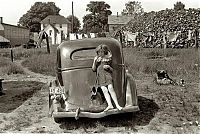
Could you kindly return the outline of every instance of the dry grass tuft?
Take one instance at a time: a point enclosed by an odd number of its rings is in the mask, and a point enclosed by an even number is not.
[[[19,66],[13,63],[10,63],[8,66],[2,69],[4,73],[8,74],[6,75],[19,74],[25,74],[25,73],[22,67]]]
[[[21,67],[10,61],[10,59],[4,57],[0,57],[0,74],[3,74],[1,75],[5,74],[9,75],[14,74],[24,74],[25,73],[22,67]]]

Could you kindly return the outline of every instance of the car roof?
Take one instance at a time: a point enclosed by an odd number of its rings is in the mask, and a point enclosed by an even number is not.
[[[88,38],[77,40],[66,41],[62,43],[58,46],[59,49],[63,49],[67,50],[69,54],[76,50],[80,49],[89,48],[95,48],[101,44],[105,44],[108,45],[108,46],[111,50],[112,52],[112,49],[121,49],[122,47],[119,41],[113,38],[106,38],[103,37],[99,38]]]

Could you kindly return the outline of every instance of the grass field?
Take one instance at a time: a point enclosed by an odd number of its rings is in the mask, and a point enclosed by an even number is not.
[[[124,49],[124,53],[125,61],[129,69],[132,73],[134,75],[140,73],[151,75],[155,74],[157,70],[163,69],[167,70],[167,71],[172,77],[181,78],[191,81],[198,81],[199,68],[198,68],[200,64],[198,53],[198,51],[194,49],[164,49],[166,50],[161,49],[157,49],[127,48],[128,49]]]
[[[132,73],[133,74],[143,73],[144,74],[155,74],[156,71],[160,69],[164,69],[168,71],[168,73],[175,77],[181,78],[186,77],[187,80],[197,80],[198,75],[198,66],[200,65],[199,60],[198,53],[199,52],[194,49],[158,49],[138,48],[124,48],[124,52],[125,62],[128,68]],[[27,67],[31,70],[35,72],[55,76],[56,58],[56,50],[57,46],[53,46],[52,48],[51,46],[51,54],[46,53],[46,48],[38,49],[27,49],[17,48],[13,49],[14,54],[14,58],[15,60],[26,59],[23,63],[23,65]],[[2,65],[6,65],[10,63],[9,61],[10,55],[9,53],[10,49],[5,49],[7,50],[2,49],[4,50],[0,50],[1,57],[7,58],[7,61],[3,60],[0,60],[0,63],[5,61],[5,63],[0,64],[2,67]]]
[[[199,58],[198,51],[194,49],[167,49],[164,51],[160,49],[137,49],[131,48],[133,49],[127,48],[129,49],[124,49],[125,60],[131,73],[133,74],[136,80],[138,92],[139,95],[144,96],[151,99],[158,105],[159,109],[155,116],[159,119],[154,125],[150,125],[156,127],[155,124],[164,123],[168,124],[174,127],[178,127],[182,126],[184,122],[189,122],[200,121],[200,108],[198,104],[200,103],[199,78]],[[164,85],[162,86],[155,84],[154,79],[156,71],[160,69],[164,69],[167,70],[170,77],[177,82],[181,79],[185,79],[186,83],[184,87],[171,85]],[[154,58],[159,56],[164,58]]]
[[[56,69],[56,50],[57,46],[53,46],[52,48],[51,46],[51,52],[49,55],[46,51],[46,48],[42,48],[42,50],[38,50],[40,51],[36,52],[36,54],[32,54],[30,57],[26,58],[26,59],[22,64],[26,67],[27,67],[31,70],[37,73],[39,73],[47,75],[55,76],[56,74],[55,75]]]
[[[57,46],[55,45],[56,46],[51,46],[51,52],[49,55],[45,47],[40,49],[24,49],[20,47],[16,48],[12,48],[13,52],[14,61],[19,60],[24,60],[23,65],[33,71],[37,73],[43,73],[41,74],[51,75],[55,76],[55,67],[54,67],[56,63],[56,50]],[[2,72],[2,74],[22,74],[24,73],[23,70],[14,63],[11,62],[11,49],[0,49],[0,72]]]

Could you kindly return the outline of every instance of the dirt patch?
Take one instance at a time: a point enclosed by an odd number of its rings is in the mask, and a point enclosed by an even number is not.
[[[34,93],[41,89],[41,88],[44,84],[40,82],[30,81],[12,81],[8,82],[4,82],[3,85],[4,90],[3,93],[5,93],[1,96],[0,97],[0,113],[7,113],[11,112],[25,102],[27,99],[32,97]]]

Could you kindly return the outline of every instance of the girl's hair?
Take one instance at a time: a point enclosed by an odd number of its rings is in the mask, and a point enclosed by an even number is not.
[[[105,55],[106,55],[110,52],[111,54],[111,52],[107,45],[103,44],[99,45],[96,49],[97,56],[99,52],[101,50],[103,50]]]

